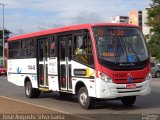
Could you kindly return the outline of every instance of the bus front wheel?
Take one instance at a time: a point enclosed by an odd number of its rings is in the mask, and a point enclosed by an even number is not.
[[[34,88],[32,88],[32,85],[30,81],[27,81],[25,84],[25,93],[28,98],[38,98],[40,94],[40,91],[38,89]]]
[[[130,106],[134,104],[136,100],[136,96],[126,96],[128,97],[123,97],[121,98],[121,102],[125,105]]]
[[[88,92],[86,87],[82,87],[82,89],[81,87],[78,93],[78,101],[80,105],[83,109],[89,109],[93,107],[93,98],[92,98],[88,96]]]

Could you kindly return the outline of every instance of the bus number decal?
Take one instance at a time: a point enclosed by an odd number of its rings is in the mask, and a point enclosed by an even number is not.
[[[35,65],[28,65],[28,69],[31,70],[35,70]]]

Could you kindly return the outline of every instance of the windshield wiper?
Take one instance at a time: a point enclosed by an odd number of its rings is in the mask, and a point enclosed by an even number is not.
[[[119,43],[116,50],[116,55],[115,59],[116,63],[119,63],[120,55],[120,54],[121,50],[122,50],[123,50],[122,45],[122,41],[120,37],[118,43],[119,41]],[[118,49],[122,49],[120,50]]]
[[[128,46],[132,51],[136,57],[138,62],[140,62],[140,59],[136,52],[130,43],[126,40],[123,42],[128,45]],[[120,37],[122,36],[119,36],[121,40],[124,40]],[[127,48],[126,44],[125,47]],[[125,37],[126,37],[126,36],[125,35]],[[127,52],[127,51],[126,50],[126,52]],[[128,56],[128,55],[127,54],[127,56]]]

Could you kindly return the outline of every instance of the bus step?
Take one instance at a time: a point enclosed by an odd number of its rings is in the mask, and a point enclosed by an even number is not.
[[[48,92],[50,90],[47,88],[39,88],[40,91]]]

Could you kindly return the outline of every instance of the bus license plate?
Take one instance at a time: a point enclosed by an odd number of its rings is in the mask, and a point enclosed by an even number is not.
[[[135,89],[136,88],[136,84],[127,84],[126,87],[128,89]]]

